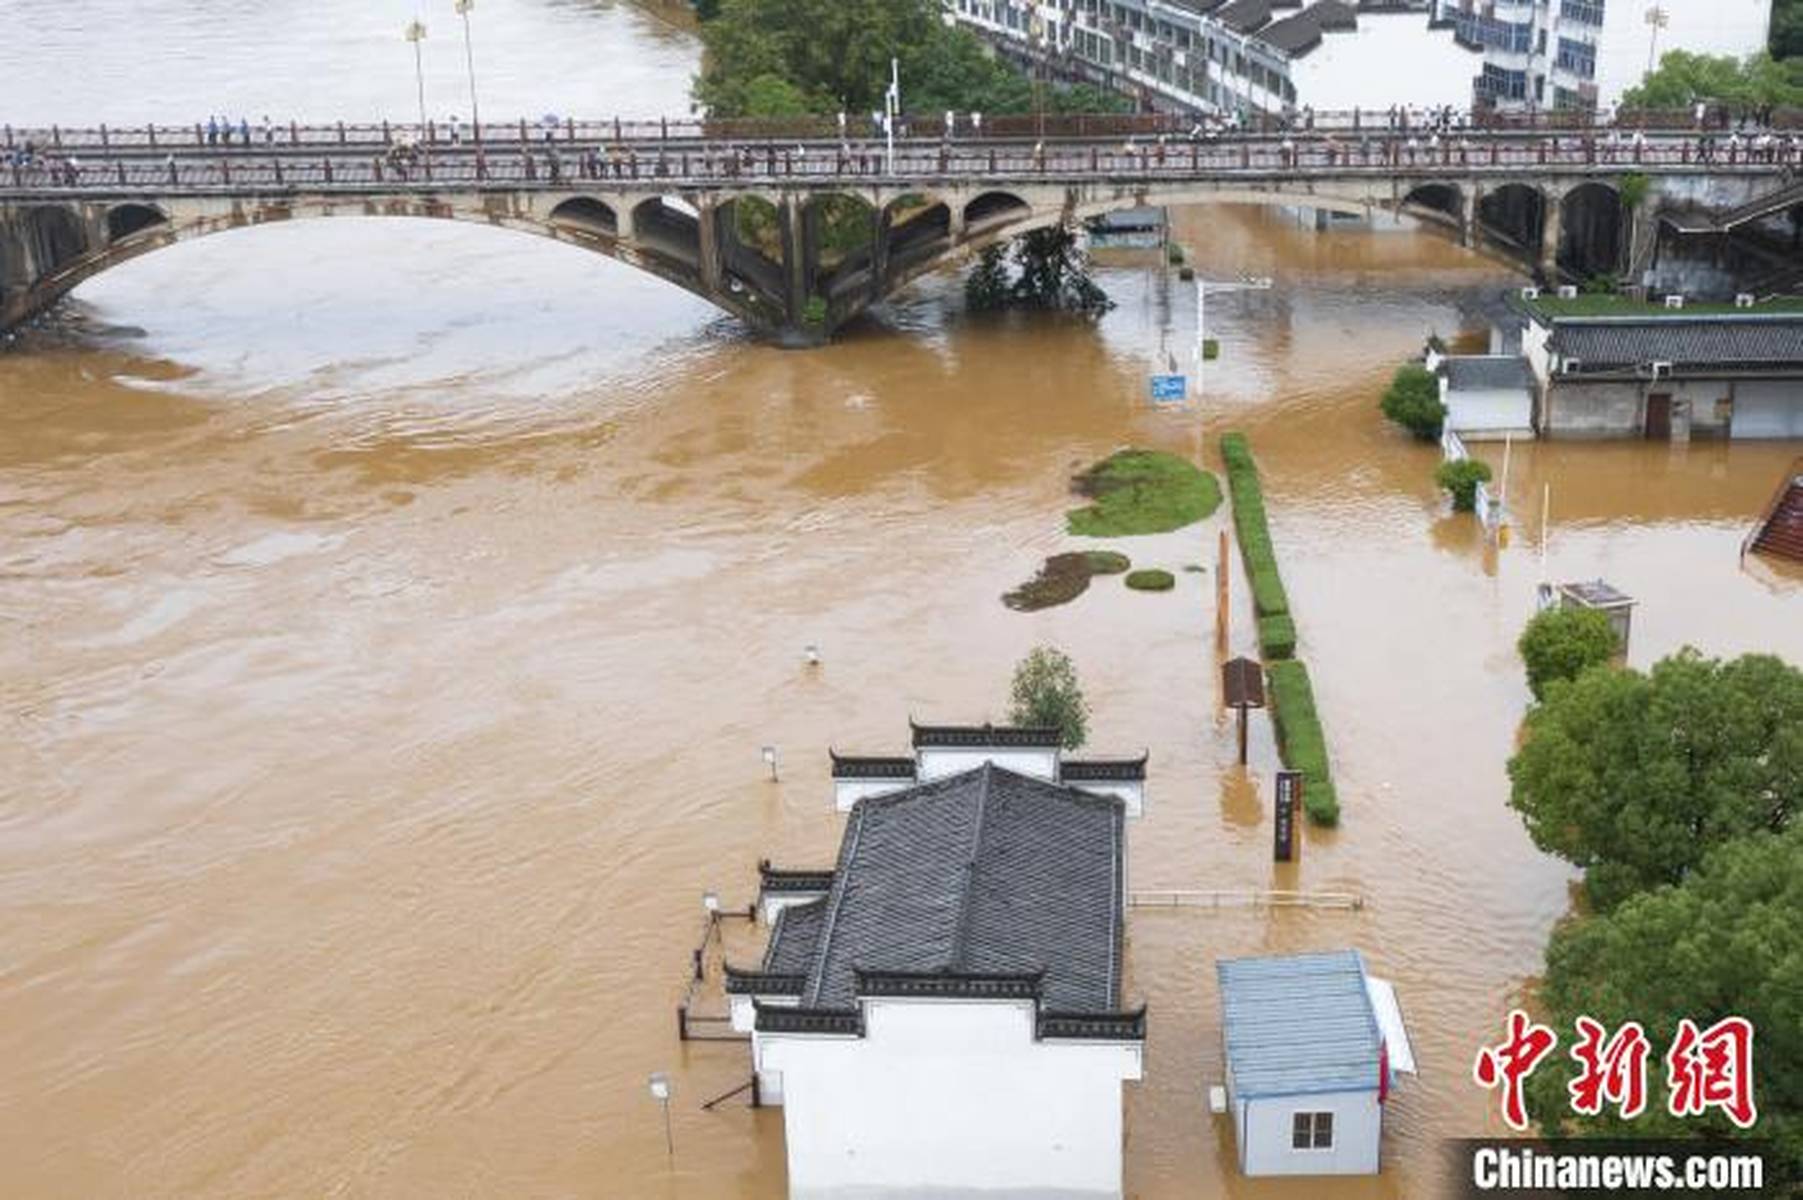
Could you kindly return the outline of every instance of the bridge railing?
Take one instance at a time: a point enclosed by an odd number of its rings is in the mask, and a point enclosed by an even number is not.
[[[898,179],[1097,178],[1206,178],[1312,172],[1333,176],[1406,172],[1560,171],[1584,174],[1630,167],[1673,168],[1698,163],[1696,140],[1688,137],[1644,141],[1550,138],[1523,143],[1409,136],[1262,141],[1032,145],[1014,142],[969,143],[917,140],[898,144],[892,165],[881,144],[735,147],[636,147],[543,145],[442,154],[426,149],[358,154],[290,153],[86,158],[74,152],[35,155],[0,169],[0,191],[133,193],[277,191],[324,187],[426,191],[445,186],[563,186],[574,180],[647,180],[714,185],[742,180],[833,177]],[[1803,146],[1776,140],[1764,147],[1729,147],[1711,162],[1724,166],[1772,171],[1803,164]]]
[[[22,127],[0,126],[0,143],[9,149],[26,145],[49,151],[160,150],[206,147],[237,149],[392,145],[398,142],[431,145],[733,140],[826,140],[882,136],[870,113],[777,119],[523,117],[476,127],[458,122],[256,122]],[[1609,129],[1657,131],[1727,131],[1741,115],[1720,105],[1708,107],[1701,121],[1694,110],[1621,110],[1613,116],[1582,110],[1511,112],[1484,109],[1442,117],[1403,109],[1304,110],[1290,115],[1260,114],[1233,121],[1182,113],[1100,114],[1037,114],[913,113],[899,119],[902,136],[1049,140],[1185,136],[1199,132],[1245,136],[1320,133],[1579,133]],[[1803,109],[1779,109],[1767,114],[1769,128],[1803,130]]]

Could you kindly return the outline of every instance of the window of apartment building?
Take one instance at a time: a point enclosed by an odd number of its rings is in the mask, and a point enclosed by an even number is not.
[[[1507,70],[1485,62],[1477,82],[1477,91],[1481,96],[1498,99],[1526,99],[1526,72]]]
[[[1598,27],[1604,24],[1604,0],[1561,0],[1560,15],[1561,19]]]
[[[1298,1150],[1331,1149],[1333,1144],[1333,1112],[1298,1112],[1293,1114],[1292,1148]]]
[[[1592,44],[1561,37],[1559,41],[1556,65],[1585,78],[1595,78],[1595,48]]]

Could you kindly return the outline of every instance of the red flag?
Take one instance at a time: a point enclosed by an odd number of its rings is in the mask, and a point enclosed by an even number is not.
[[[1380,1040],[1378,1092],[1377,1100],[1380,1105],[1386,1102],[1389,1088],[1389,1059],[1387,1043],[1387,1039]]]

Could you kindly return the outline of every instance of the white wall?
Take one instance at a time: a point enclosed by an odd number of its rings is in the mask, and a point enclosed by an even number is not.
[[[795,905],[808,903],[827,894],[823,891],[794,891],[792,892],[766,892],[761,899],[760,917],[766,926],[773,926],[781,910]]]
[[[1326,32],[1318,46],[1290,64],[1298,106],[1311,106],[1318,111],[1359,109],[1386,110],[1393,104],[1470,107],[1473,77],[1482,71],[1482,56],[1456,45],[1450,29],[1429,30],[1427,13],[1358,13],[1356,31]]]
[[[1070,783],[1066,785],[1091,794],[1118,798],[1123,802],[1126,817],[1138,818],[1143,814],[1144,792],[1144,781],[1118,781],[1085,781]]]
[[[1673,49],[1740,58],[1766,48],[1771,0],[1659,0],[1668,17],[1668,26],[1658,32],[1657,55]],[[1623,91],[1639,83],[1647,70],[1651,29],[1643,22],[1647,4],[1622,0],[1606,0],[1603,26],[1597,39],[1596,81],[1601,106],[1617,103]],[[1557,58],[1557,33],[1549,41],[1547,61]],[[1575,28],[1570,22],[1563,22],[1564,30]]]
[[[834,801],[836,812],[847,812],[860,800],[867,797],[887,794],[915,786],[915,779],[884,778],[880,779],[856,779],[834,780]]]
[[[979,767],[986,761],[1016,773],[1051,781],[1057,779],[1059,756],[1058,748],[934,747],[920,747],[917,752],[919,781],[924,782],[957,774]]]
[[[1531,435],[1532,411],[1532,395],[1526,388],[1456,390],[1444,389],[1442,398],[1448,409],[1447,424],[1467,440],[1481,440],[1499,438],[1506,433]]]
[[[1383,1111],[1374,1089],[1368,1091],[1235,1101],[1242,1109],[1235,1114],[1239,1131],[1243,1173],[1250,1175],[1292,1174],[1297,1175],[1368,1174],[1378,1171]],[[1334,1141],[1330,1150],[1292,1150],[1293,1115],[1300,1112],[1333,1111]]]
[[[1730,435],[1737,438],[1803,438],[1803,384],[1796,381],[1743,381],[1733,384],[1733,403]]]
[[[1122,1082],[1141,1078],[1141,1044],[1034,1039],[1030,1001],[865,1000],[865,1038],[758,1034],[753,1043],[758,1070],[781,1073],[791,1200],[831,1197],[961,1197],[986,1191],[1047,1198],[1121,1195]]]

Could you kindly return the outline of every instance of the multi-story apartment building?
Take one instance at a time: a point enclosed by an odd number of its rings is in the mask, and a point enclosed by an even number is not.
[[[1460,44],[1482,52],[1482,62],[1474,93],[1478,102],[1506,109],[1606,108],[1619,102],[1623,92],[1638,83],[1660,54],[1669,49],[1742,57],[1766,48],[1771,0],[1437,0],[1439,20],[1452,25]]]
[[[1429,0],[1293,0],[1011,0],[945,0],[948,19],[973,30],[1012,56],[1134,96],[1152,107],[1227,116],[1346,110],[1385,111],[1394,106],[1467,108],[1482,57],[1477,43],[1456,41],[1451,27],[1435,19]]]

